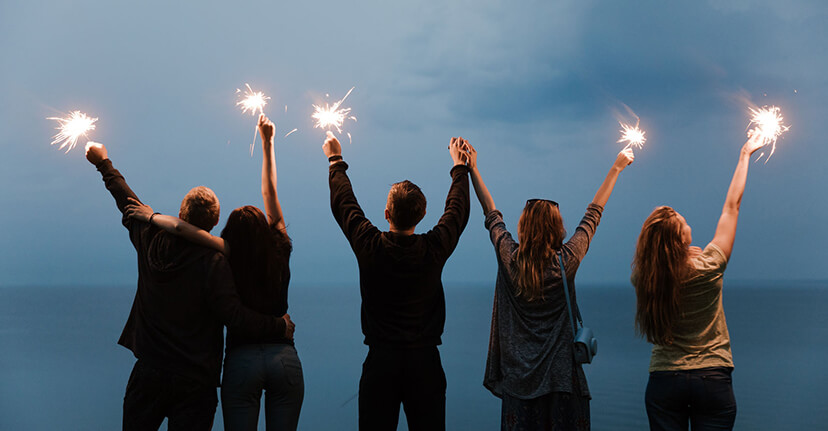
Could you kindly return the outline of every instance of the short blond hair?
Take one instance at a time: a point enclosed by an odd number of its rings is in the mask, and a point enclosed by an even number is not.
[[[179,214],[181,219],[204,230],[209,231],[218,223],[220,211],[220,205],[217,197],[211,189],[204,186],[198,186],[189,191],[182,201]]]

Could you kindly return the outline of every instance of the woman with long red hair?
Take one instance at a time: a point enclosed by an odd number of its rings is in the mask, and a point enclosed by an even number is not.
[[[746,182],[750,155],[764,144],[758,133],[749,133],[750,137],[741,150],[738,163],[728,190],[724,206],[712,241],[703,249],[691,246],[692,232],[684,217],[668,206],[657,207],[645,221],[637,242],[631,279],[636,291],[637,305],[635,320],[637,332],[653,344],[645,401],[651,430],[687,430],[689,422],[693,430],[732,429],[737,413],[731,378],[733,366],[729,335],[722,305],[723,274],[732,251],[741,201]]]
[[[576,361],[573,348],[574,338],[558,256],[562,258],[573,314],[579,315],[576,299],[574,279],[581,261],[585,255],[620,172],[634,160],[631,149],[620,152],[575,232],[569,240],[564,242],[566,234],[557,202],[541,199],[529,199],[518,222],[518,243],[511,237],[477,168],[477,152],[468,145],[472,182],[486,217],[485,223],[496,252],[498,267],[488,355],[484,384],[494,395],[502,399],[501,430],[590,430],[589,404],[590,394],[581,364]]]

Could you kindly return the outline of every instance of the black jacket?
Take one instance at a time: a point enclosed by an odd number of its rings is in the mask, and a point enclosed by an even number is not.
[[[223,254],[211,249],[199,246],[164,231],[150,224],[132,219],[124,215],[122,221],[136,250],[138,259],[138,286],[131,311],[118,343],[134,352],[135,356],[157,368],[180,374],[209,385],[219,385],[223,345],[223,325],[255,336],[284,335],[285,323],[283,319],[254,312],[243,307],[234,286],[229,266]],[[123,214],[128,197],[137,198],[118,171],[108,158],[96,165],[107,188],[115,199],[118,208]]]
[[[468,170],[466,166],[455,166],[451,171],[452,182],[446,201],[444,213],[437,224],[426,234],[403,235],[390,232],[381,232],[366,218],[357,201],[346,171],[348,166],[344,161],[329,166],[329,182],[333,215],[347,238],[358,260],[362,301],[361,322],[366,344],[370,346],[417,347],[440,345],[445,321],[445,301],[441,276],[443,267],[456,246],[460,236],[468,221],[470,205],[469,197]]]

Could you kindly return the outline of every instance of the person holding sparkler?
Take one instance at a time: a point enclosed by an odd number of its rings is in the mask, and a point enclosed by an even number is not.
[[[331,206],[334,217],[348,240],[357,259],[360,273],[361,319],[364,342],[369,348],[359,385],[359,429],[364,430],[397,430],[400,404],[404,407],[409,430],[445,431],[445,401],[446,381],[438,349],[445,324],[445,301],[441,276],[443,267],[455,248],[468,220],[469,206],[468,169],[462,148],[463,138],[452,138],[449,148],[453,164],[450,173],[452,180],[443,214],[437,224],[425,234],[414,234],[415,229],[426,213],[426,200],[419,187],[407,180],[392,185],[384,212],[390,231],[382,232],[366,218],[354,194],[347,172],[348,166],[343,160],[341,145],[330,131],[322,148],[329,161],[329,179]]]
[[[230,215],[220,237],[212,236],[209,232],[175,217],[153,213],[150,207],[136,203],[127,207],[129,216],[151,223],[195,243],[221,251],[228,258],[235,283],[243,304],[253,310],[271,316],[284,316],[288,322],[288,287],[290,278],[289,259],[292,248],[277,193],[277,180],[274,149],[275,126],[264,114],[260,114],[258,124],[263,149],[262,192],[266,217],[258,208],[249,205],[235,209]],[[292,334],[269,334],[262,336],[252,336],[230,327],[227,333],[227,345],[221,393],[222,411],[226,430],[256,430],[262,392],[265,391],[265,415],[267,430],[295,430],[298,424],[304,393],[304,383],[301,363],[294,345]]]
[[[753,129],[741,150],[737,166],[730,184],[714,237],[704,250],[691,246],[692,232],[684,217],[668,206],[657,207],[645,221],[638,239],[633,262],[631,280],[637,296],[637,307],[635,321],[637,332],[653,344],[645,402],[651,430],[686,430],[690,422],[692,429],[732,429],[736,415],[736,406],[731,377],[733,366],[729,335],[722,305],[723,274],[733,247],[742,196],[744,192],[751,154],[764,145],[762,134]]]
[[[144,221],[126,215],[128,202],[141,203],[119,171],[114,168],[103,145],[89,142],[86,147],[86,158],[98,169],[119,210],[124,214],[122,219],[138,256],[138,285],[131,311],[118,343],[132,351],[137,359],[128,382],[123,407],[123,430],[158,429],[166,416],[169,430],[211,430],[218,400],[216,392],[221,372],[224,324],[232,331],[254,339],[278,337],[292,339],[293,325],[288,316],[265,315],[245,308],[240,301],[227,260],[222,254],[170,234],[145,220],[154,218],[151,213]],[[181,204],[179,217],[207,232],[217,224],[219,216],[219,202],[212,190],[205,187],[196,187],[187,194]]]
[[[574,335],[564,288],[568,285],[573,315],[580,316],[576,301],[574,278],[599,223],[603,211],[619,175],[634,159],[632,148],[626,148],[619,153],[572,237],[564,243],[566,233],[557,203],[546,199],[529,199],[518,221],[518,243],[510,234],[478,169],[476,149],[468,145],[472,183],[485,215],[485,224],[495,249],[498,265],[488,356],[483,385],[502,400],[501,430],[590,430],[589,391],[581,364],[576,361],[573,349]],[[563,262],[567,285],[563,281],[559,262]]]

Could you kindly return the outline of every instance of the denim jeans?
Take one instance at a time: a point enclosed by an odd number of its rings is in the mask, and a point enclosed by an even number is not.
[[[221,394],[222,408],[225,430],[257,430],[262,391],[265,391],[265,421],[267,430],[296,430],[304,395],[304,384],[301,363],[294,347],[286,344],[255,344],[237,346],[227,350],[225,358]]]
[[[197,382],[187,377],[156,368],[142,360],[138,360],[134,366],[127,385],[123,407],[123,430],[128,431],[158,430],[166,416],[169,430],[196,430],[211,431],[218,401],[215,386]]]
[[[688,430],[688,421],[693,431],[708,430],[731,430],[735,422],[736,406],[731,377],[732,368],[717,367],[689,370],[665,371],[651,372],[645,395],[645,402],[651,430]]]

